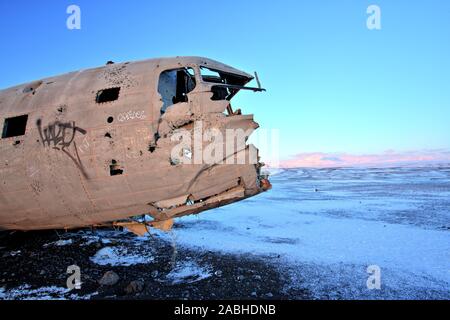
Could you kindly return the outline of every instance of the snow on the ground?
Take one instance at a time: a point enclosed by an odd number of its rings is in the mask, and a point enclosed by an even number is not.
[[[79,244],[81,246],[88,246],[97,243],[106,244],[110,244],[114,241],[111,239],[115,239],[118,241],[123,240],[123,233],[119,231],[102,229],[100,229],[93,232],[81,230],[76,233],[77,238],[81,240]]]
[[[171,271],[170,273],[166,275],[166,279],[173,284],[187,283],[191,283],[203,280],[212,276],[212,272],[209,267],[200,266],[196,263],[192,261],[180,261]]]
[[[136,251],[124,246],[118,246],[116,247],[105,247],[99,250],[94,256],[90,258],[91,261],[99,265],[122,266],[129,266],[139,264],[143,264],[148,263],[153,261],[152,253],[149,251]]]
[[[42,246],[45,248],[51,246],[58,246],[58,247],[70,245],[74,242],[73,241],[72,239],[68,239],[64,240],[62,239],[51,243],[45,244]]]
[[[367,272],[366,267],[377,264],[382,270],[382,283],[386,289],[381,292],[383,298],[450,297],[450,170],[441,168],[398,168],[394,169],[298,169],[284,170],[272,177],[273,190],[253,198],[195,216],[189,216],[178,220],[174,231],[178,244],[218,251],[269,255],[277,257],[271,260],[281,265],[287,264],[296,280],[301,278],[304,286],[316,292],[318,297],[326,297],[331,288],[337,283],[350,289],[342,290],[340,297],[377,297],[366,289]],[[319,284],[313,279],[321,279]]]
[[[15,288],[7,290],[0,286],[0,300],[89,300],[94,296],[98,294],[98,291],[87,295],[80,296],[76,294],[76,290],[72,291],[69,289],[61,287],[53,286],[42,287],[33,289],[30,285],[26,284]]]
[[[25,300],[29,299],[36,300],[42,300],[63,299],[61,296],[70,291],[66,288],[62,288],[54,286],[48,287],[42,287],[37,289],[33,289],[28,285],[22,285],[20,287],[6,291],[7,290],[0,290],[0,300]]]

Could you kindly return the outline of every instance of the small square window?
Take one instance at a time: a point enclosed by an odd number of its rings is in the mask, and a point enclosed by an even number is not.
[[[98,103],[104,103],[113,101],[118,100],[121,87],[117,87],[115,88],[104,89],[97,92],[96,101]]]
[[[7,138],[25,135],[27,122],[28,118],[28,115],[21,115],[23,116],[14,117],[5,119],[2,136],[2,138]]]

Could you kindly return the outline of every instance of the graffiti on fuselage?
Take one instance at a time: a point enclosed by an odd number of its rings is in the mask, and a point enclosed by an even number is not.
[[[130,120],[139,119],[137,120],[142,120],[146,119],[145,111],[134,111],[130,110],[130,111],[124,113],[120,113],[118,116],[119,123],[120,122],[124,122]]]
[[[67,122],[61,122],[57,121],[43,128],[42,127],[42,122],[40,119],[37,121],[37,125],[39,132],[40,137],[44,147],[51,146],[55,149],[59,150],[63,150],[71,145],[75,138],[77,132],[78,132],[84,135],[86,134],[86,130],[80,128],[75,125],[75,121]]]
[[[70,157],[83,174],[86,179],[87,175],[83,167],[81,160],[79,156],[78,151],[76,144],[75,139],[77,132],[84,135],[88,132],[81,128],[76,126],[75,121],[65,122],[56,121],[43,128],[41,119],[39,119],[36,124],[38,128],[39,134],[44,147],[52,147],[53,149],[60,150]],[[74,151],[74,155],[70,153],[69,147],[73,144]]]

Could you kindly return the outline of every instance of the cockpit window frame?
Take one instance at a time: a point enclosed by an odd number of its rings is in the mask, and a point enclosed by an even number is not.
[[[225,100],[229,101],[241,90],[249,90],[257,92],[264,91],[266,90],[262,88],[246,87],[245,85],[254,79],[254,78],[227,71],[212,67],[201,65],[199,67],[199,77],[203,84],[211,87],[213,94],[212,100]],[[218,73],[222,80],[221,82],[217,82],[207,81],[202,74],[202,69]],[[236,80],[236,83],[228,83],[228,80]],[[230,79],[227,79],[226,75],[228,75]]]
[[[194,84],[193,88],[185,93],[186,99],[188,99],[188,95],[197,90],[199,86],[198,71],[197,66],[188,65],[183,66],[177,66],[165,68],[165,69],[158,73],[156,84],[156,91],[161,98],[163,105],[160,110],[161,114],[165,114],[166,109],[184,101],[178,101],[174,103],[166,103],[162,94],[160,90],[161,80],[162,74],[173,71],[184,71],[191,76],[193,76]],[[194,75],[189,72],[189,69],[193,71]],[[177,96],[175,94],[174,98]]]

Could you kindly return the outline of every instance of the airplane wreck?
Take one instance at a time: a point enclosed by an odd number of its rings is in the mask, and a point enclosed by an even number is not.
[[[239,110],[233,110],[230,100],[241,90],[263,91],[257,77],[210,59],[195,57],[176,57],[121,63],[109,62],[103,67],[78,71],[17,86],[0,91],[0,122],[3,126],[0,144],[0,230],[15,230],[70,229],[86,227],[122,226],[141,236],[151,227],[170,230],[174,218],[197,213],[244,199],[258,194],[271,188],[268,177],[262,174],[258,150],[245,142],[258,125],[251,115],[245,115]],[[174,151],[180,144],[179,138],[174,138],[182,130],[195,137],[200,123],[202,130],[213,130],[226,136],[228,130],[242,130],[245,140],[231,149],[226,147],[226,141],[220,141],[213,161],[206,161],[197,155],[209,144],[203,139],[196,145],[182,147],[174,156]],[[258,82],[257,88],[245,86],[254,79]],[[239,158],[248,160],[243,162],[228,161]],[[255,161],[248,161],[252,154],[257,156]]]

